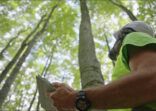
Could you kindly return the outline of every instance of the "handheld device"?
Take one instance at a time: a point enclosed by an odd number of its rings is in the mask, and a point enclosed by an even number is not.
[[[37,82],[37,86],[39,93],[39,100],[41,104],[42,107],[47,111],[59,111],[57,109],[53,104],[53,100],[47,96],[48,91],[49,92],[51,92],[55,91],[55,89],[49,81],[44,78],[40,76],[37,76],[36,78]]]

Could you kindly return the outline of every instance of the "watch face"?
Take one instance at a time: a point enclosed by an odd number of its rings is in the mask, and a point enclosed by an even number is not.
[[[77,107],[81,110],[83,111],[86,110],[87,106],[88,108],[86,101],[82,99],[79,99],[77,103]]]
[[[76,108],[80,111],[87,111],[91,105],[91,104],[90,102],[86,96],[84,91],[80,91],[77,96],[76,103]]]

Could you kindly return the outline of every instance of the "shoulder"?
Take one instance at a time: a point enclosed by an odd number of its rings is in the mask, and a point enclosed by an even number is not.
[[[129,50],[129,66],[132,71],[136,71],[140,69],[148,69],[152,67],[155,67],[156,70],[156,48],[151,45],[146,45],[148,46],[140,47],[136,47],[132,46]]]
[[[150,36],[150,35],[140,32],[133,32],[135,33],[128,34],[124,40],[123,43],[121,50],[122,60],[125,65],[131,70],[130,65],[130,61],[134,60],[135,58],[138,62],[141,58],[146,58],[146,59],[148,58],[144,56],[148,56],[146,55],[151,56],[154,54],[155,54],[156,48],[156,38]],[[151,55],[148,54],[153,54]]]

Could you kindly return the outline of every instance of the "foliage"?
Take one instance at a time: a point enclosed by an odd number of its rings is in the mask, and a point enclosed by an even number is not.
[[[13,57],[16,53],[20,46],[22,42],[26,37],[34,28],[40,19],[42,15],[48,13],[54,4],[58,4],[57,8],[54,12],[46,30],[43,35],[37,41],[31,52],[22,66],[22,67],[12,86],[8,96],[4,104],[3,105],[3,109],[8,110],[24,110],[28,109],[31,100],[35,91],[36,83],[35,79],[37,75],[41,74],[44,67],[46,63],[47,58],[53,55],[52,61],[50,66],[45,77],[50,81],[54,82],[58,81],[67,83],[72,86],[76,89],[80,89],[80,79],[77,54],[78,52],[78,38],[80,15],[79,6],[79,2],[74,0],[64,0],[60,1],[54,0],[48,0],[44,1],[38,0],[5,0],[0,0],[0,51],[6,46],[8,42],[11,38],[15,37],[20,30],[24,30],[10,46],[4,53],[4,58],[0,59],[0,72],[2,72],[5,67],[8,63]],[[113,32],[117,30],[122,26],[130,21],[128,17],[125,12],[118,7],[114,5],[108,0],[88,0],[88,4],[89,8],[92,26],[96,49],[97,56],[101,64],[103,76],[106,82],[107,83],[111,81],[112,65],[112,61],[107,57],[108,53],[108,45],[107,47],[105,36],[108,38],[109,44],[111,48],[114,41]],[[144,0],[146,1],[139,0],[135,1],[125,0],[115,0],[119,3],[125,6],[132,11],[139,20],[143,20],[150,24],[156,29],[156,0]],[[33,104],[32,110],[35,110],[36,108],[38,98],[36,97],[35,101]],[[0,83],[0,88],[4,85],[5,79],[1,85]],[[123,109],[124,110],[111,110],[114,111],[127,111]]]

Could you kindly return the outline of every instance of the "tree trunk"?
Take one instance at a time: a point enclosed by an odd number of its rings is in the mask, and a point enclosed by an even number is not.
[[[95,46],[92,33],[91,27],[90,18],[88,10],[86,3],[86,0],[80,0],[81,14],[81,22],[80,26],[79,41],[79,55],[78,53],[79,61],[80,73],[82,86],[83,90],[85,88],[94,87],[100,85],[104,85],[104,83],[103,76],[102,76],[100,64],[97,59],[95,51]],[[93,110],[96,111],[98,110]],[[103,109],[102,111],[104,111]]]
[[[36,108],[36,111],[39,111],[40,109],[40,101],[38,100]]]
[[[81,22],[80,26],[79,43],[79,56],[78,54],[79,60],[80,72],[81,76],[82,88],[85,88],[94,86],[104,84],[102,75],[101,71],[100,64],[98,61],[96,57],[95,50],[95,46],[91,29],[91,26],[89,14],[86,3],[86,0],[80,0],[81,10]]]
[[[7,44],[2,50],[0,53],[0,61],[3,57],[3,53],[8,49],[10,45],[18,36],[18,35],[15,37],[11,38]]]
[[[131,12],[133,11],[131,11],[124,6],[115,2],[112,0],[110,0],[110,2],[123,10],[129,17],[132,21],[136,21],[137,19],[137,17]]]
[[[30,38],[36,31],[39,27],[43,20],[45,16],[46,15],[42,16],[41,20],[39,22],[35,28],[26,38],[22,43],[21,46],[14,57],[13,58],[7,65],[0,75],[0,84],[6,76],[7,74],[12,68],[17,61],[19,57],[20,57],[22,53],[25,49],[27,45],[27,42]]]
[[[31,108],[35,100],[37,92],[37,86],[34,93],[34,94],[29,106],[28,111],[31,111]]]
[[[22,55],[19,59],[19,60],[16,65],[12,71],[10,75],[5,82],[5,83],[1,90],[0,91],[0,108],[1,108],[4,101],[7,96],[11,86],[15,79],[20,69],[26,58],[29,54],[36,41],[38,38],[39,37],[41,36],[46,29],[50,18],[53,12],[56,7],[56,5],[55,5],[50,12],[50,13],[47,18],[41,30],[36,33],[33,38],[28,44],[28,46]]]
[[[32,99],[29,106],[28,111],[31,111],[31,108],[35,100],[37,93],[37,85]],[[49,58],[48,58],[45,65],[43,70],[42,71],[41,75],[43,75],[43,74],[46,69],[46,67],[48,63]]]
[[[20,31],[19,31],[15,37],[11,38],[7,44],[2,50],[0,53],[0,61],[3,57],[3,53],[10,47],[12,42],[17,38],[18,38],[18,37],[20,34],[21,33],[24,31],[22,30]]]
[[[41,105],[45,110],[49,110],[51,108],[53,108],[53,106],[51,106],[51,102],[49,107],[49,103],[49,99],[48,101],[46,96],[44,99],[44,95],[41,95],[42,91],[41,93],[39,89],[43,88],[45,88],[43,89],[42,89],[43,93],[46,88],[44,86],[43,82],[42,84],[43,85],[39,87],[39,85],[38,88],[39,92],[38,103],[37,101],[36,111],[39,111],[40,106],[39,108],[40,104],[41,104]],[[48,70],[49,70],[51,63],[52,63],[53,55],[55,51],[56,46],[55,45],[52,47],[52,51],[50,51],[52,54],[50,58],[48,60],[44,68],[42,73],[40,74],[43,75],[44,79],[46,75]],[[45,104],[45,103],[47,103],[46,107]],[[38,82],[40,81],[38,80],[37,80]],[[45,108],[48,108],[49,109],[47,109]],[[36,84],[38,85],[40,84]]]
[[[48,58],[44,67],[42,71],[41,75],[45,77],[47,73],[47,71],[48,71],[50,66],[52,62],[53,55],[53,51],[51,57]],[[32,99],[29,106],[28,111],[31,111],[31,108],[35,100],[37,93],[37,87],[36,87],[33,98]],[[39,103],[39,98],[37,104],[38,106]],[[38,110],[37,109],[37,111],[38,111]]]
[[[29,45],[26,50],[25,50],[23,54],[19,59],[19,60],[16,65],[13,69],[10,75],[5,82],[5,83],[1,90],[0,91],[0,106],[1,108],[2,104],[7,96],[11,86],[15,79],[20,69],[26,58],[30,52],[32,47],[33,47],[33,45],[35,42],[37,36],[35,36],[33,40],[29,43]]]
[[[106,42],[109,53],[111,49],[110,48],[107,36],[104,34],[104,35]],[[112,63],[114,67],[115,65],[115,61],[112,60]]]

